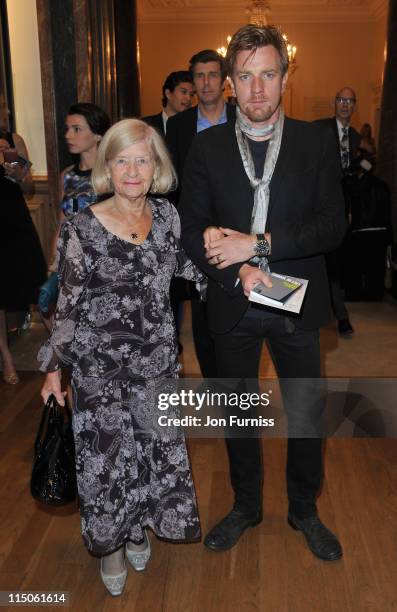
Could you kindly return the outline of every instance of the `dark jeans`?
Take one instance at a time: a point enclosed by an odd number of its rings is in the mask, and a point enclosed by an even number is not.
[[[335,317],[337,321],[343,320],[349,318],[348,312],[344,302],[345,296],[344,288],[342,285],[341,261],[343,261],[345,250],[345,242],[339,249],[330,253],[327,253],[326,257],[327,271],[329,281],[329,285],[332,309]],[[344,261],[342,265],[346,265]]]
[[[263,341],[266,339],[279,379],[294,379],[281,384],[281,390],[290,428],[292,424],[294,436],[306,419],[309,424],[322,416],[325,396],[323,391],[313,393],[312,383],[306,379],[320,379],[320,361],[319,330],[307,331],[298,329],[290,318],[279,314],[271,315],[260,307],[250,306],[242,319],[234,329],[226,334],[214,335],[218,374],[219,378],[257,379]],[[316,497],[322,481],[322,437],[288,437],[287,487],[290,509],[300,517],[316,515]],[[235,494],[235,507],[253,515],[262,509],[262,473],[261,440],[257,437],[243,438],[227,437],[226,441],[230,464],[231,483]]]

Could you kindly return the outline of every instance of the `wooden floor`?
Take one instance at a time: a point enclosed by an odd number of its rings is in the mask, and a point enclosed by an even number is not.
[[[74,505],[56,510],[38,505],[31,499],[28,488],[32,456],[32,446],[40,414],[39,390],[42,376],[32,372],[24,372],[21,384],[13,387],[0,382],[0,591],[69,591],[72,611],[119,610],[161,612],[263,611],[270,612],[388,612],[397,609],[397,440],[385,439],[330,439],[326,447],[326,481],[318,504],[322,518],[339,536],[344,548],[343,560],[333,563],[320,562],[309,552],[301,534],[293,531],[286,523],[287,502],[285,488],[285,440],[268,440],[264,442],[265,484],[263,524],[246,533],[235,548],[225,553],[210,553],[202,544],[174,545],[151,539],[153,554],[146,571],[139,574],[130,569],[123,597],[113,598],[107,595],[99,577],[98,560],[87,554],[81,540],[79,518]],[[189,441],[203,533],[229,510],[232,502],[223,440],[196,440]],[[188,329],[185,328],[185,373],[195,360],[189,353]],[[339,346],[338,366],[346,353],[354,353],[354,340]],[[381,329],[385,322],[372,317],[372,322],[364,328],[372,335],[376,326]],[[356,306],[356,323],[366,317],[366,311]],[[373,360],[361,354],[361,361],[371,369]],[[390,323],[396,324],[397,310],[390,313]],[[330,327],[326,332],[330,339],[334,332]],[[383,355],[379,350],[376,360],[378,364]]]

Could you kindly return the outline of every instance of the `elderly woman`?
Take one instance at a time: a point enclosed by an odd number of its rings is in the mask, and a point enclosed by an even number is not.
[[[202,275],[187,258],[180,245],[180,225],[177,211],[167,200],[147,195],[168,192],[175,183],[175,173],[162,140],[154,129],[137,119],[126,119],[114,125],[106,134],[100,144],[92,176],[93,185],[97,193],[114,192],[113,196],[84,210],[63,224],[59,243],[60,259],[60,291],[52,334],[48,342],[40,351],[41,370],[48,372],[41,392],[45,402],[52,393],[63,406],[65,393],[61,391],[61,368],[71,365],[74,400],[73,422],[83,538],[90,551],[101,556],[101,574],[103,582],[112,595],[121,595],[127,575],[124,554],[136,570],[143,570],[150,557],[150,545],[145,529],[150,527],[157,536],[171,540],[197,540],[200,532],[195,496],[183,434],[175,430],[165,437],[156,426],[156,392],[164,381],[177,377],[178,370],[176,337],[169,297],[169,286],[173,274],[201,282]]]

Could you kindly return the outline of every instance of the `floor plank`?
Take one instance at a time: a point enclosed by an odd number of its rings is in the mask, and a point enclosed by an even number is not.
[[[33,443],[40,416],[41,402],[39,396],[41,374],[22,371],[22,382],[14,387],[0,383],[0,446],[2,453],[0,468],[0,590],[65,590],[70,592],[73,612],[119,610],[161,612],[263,612],[391,612],[397,610],[396,562],[397,540],[397,445],[395,439],[329,439],[326,446],[326,479],[318,505],[322,517],[338,534],[344,546],[344,558],[336,563],[324,563],[314,558],[306,546],[302,534],[292,530],[286,522],[287,504],[285,481],[286,440],[270,439],[263,442],[264,472],[264,521],[254,529],[248,530],[235,548],[225,553],[212,553],[201,544],[170,544],[151,537],[153,556],[145,572],[139,574],[130,569],[123,597],[113,598],[107,595],[100,580],[97,559],[85,552],[80,533],[79,516],[75,505],[57,509],[42,506],[30,499],[29,484]],[[339,341],[331,325],[323,332],[323,362],[329,376],[397,376],[396,341],[397,309],[388,303],[381,306],[378,318],[367,306],[353,305],[352,316],[357,332],[353,341]],[[188,442],[199,504],[203,535],[230,508],[232,497],[228,476],[227,457],[223,440],[191,438]],[[198,365],[193,356],[188,317],[184,329],[184,375],[198,376]],[[264,349],[260,373],[272,376],[272,366]],[[376,338],[379,346],[375,360],[370,350]]]

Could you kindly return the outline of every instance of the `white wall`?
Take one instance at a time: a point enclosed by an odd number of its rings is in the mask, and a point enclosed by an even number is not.
[[[7,6],[10,42],[16,125],[16,130],[25,140],[33,166],[32,171],[35,176],[47,176],[47,170],[44,133],[42,93],[40,67],[38,32],[36,6],[36,0],[7,0]]]

